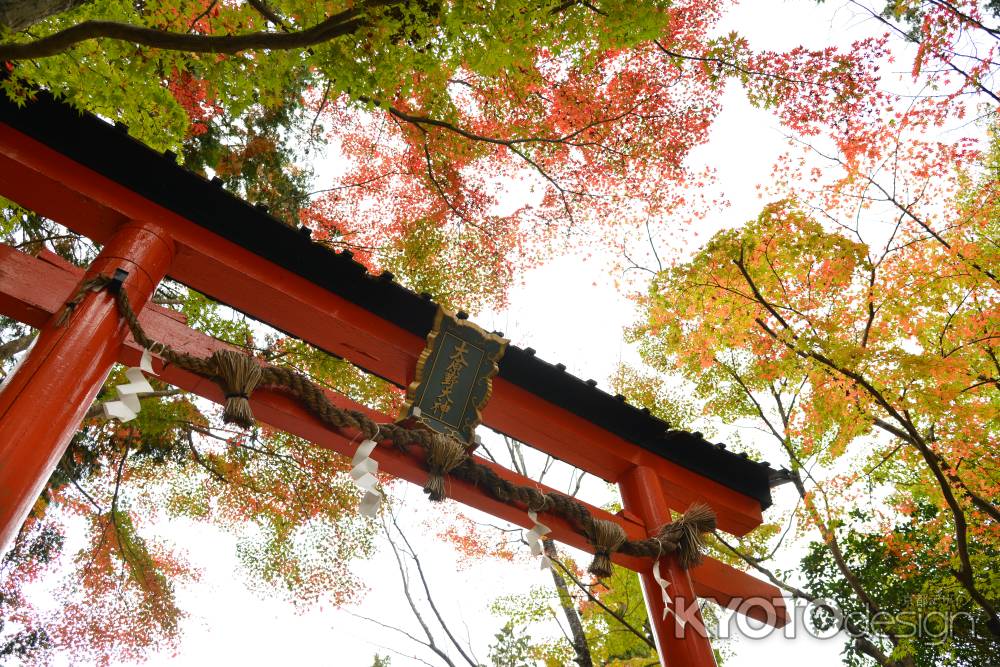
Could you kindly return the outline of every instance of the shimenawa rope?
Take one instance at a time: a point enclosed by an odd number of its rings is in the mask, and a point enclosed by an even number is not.
[[[694,504],[677,521],[664,525],[654,536],[644,540],[628,540],[625,531],[618,523],[594,518],[583,504],[568,496],[556,492],[544,493],[533,487],[517,485],[501,477],[490,468],[475,461],[468,453],[464,444],[450,437],[424,429],[407,429],[396,423],[378,424],[362,413],[337,407],[329,401],[320,386],[295,371],[272,365],[261,366],[253,357],[234,350],[219,350],[206,359],[179,352],[148,337],[131,307],[125,289],[118,289],[116,296],[118,306],[136,341],[168,362],[220,384],[226,400],[223,413],[224,421],[248,428],[255,423],[248,399],[257,387],[263,386],[288,392],[332,430],[354,429],[368,439],[388,441],[405,453],[412,445],[423,448],[429,476],[424,489],[433,502],[446,498],[445,478],[450,476],[484,488],[494,497],[505,503],[561,516],[578,533],[584,535],[594,548],[595,556],[588,570],[597,577],[606,577],[611,574],[611,553],[655,559],[665,554],[675,553],[682,567],[689,568],[700,561],[704,533],[714,530],[716,525],[714,512],[706,505]],[[95,284],[80,287],[79,294],[94,289]]]

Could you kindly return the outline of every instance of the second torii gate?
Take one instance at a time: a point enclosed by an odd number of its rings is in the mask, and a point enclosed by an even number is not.
[[[108,292],[85,293],[68,324],[58,326],[55,315],[88,278],[124,269],[130,276],[123,286],[147,334],[177,350],[203,358],[226,345],[189,328],[177,313],[148,303],[157,285],[166,275],[402,387],[411,383],[437,307],[427,298],[404,289],[387,276],[371,276],[345,252],[334,253],[208,181],[178,166],[173,155],[162,155],[129,138],[125,129],[77,112],[43,94],[24,109],[0,101],[0,194],[104,245],[101,253],[85,273],[46,252],[35,258],[0,245],[0,312],[39,329],[38,340],[21,366],[0,391],[0,551],[8,547],[115,362],[136,365],[140,353]],[[669,430],[666,424],[537,357],[531,349],[508,348],[482,418],[488,426],[620,486],[625,510],[614,516],[588,505],[592,516],[617,523],[630,539],[643,539],[671,520],[671,513],[700,500],[714,508],[720,530],[742,536],[761,523],[778,471],[709,443],[696,434]],[[663,575],[675,600],[711,599],[775,626],[788,620],[777,588],[710,558],[687,572],[671,557],[665,557]],[[670,667],[709,667],[715,663],[707,636],[667,618],[649,560],[615,553],[612,559],[640,574],[660,659]],[[348,434],[332,431],[286,394],[261,388],[251,398],[254,414],[264,422],[349,456],[354,451]],[[452,479],[449,496],[518,525],[531,526],[525,512],[500,501],[473,484]],[[377,447],[372,455],[385,472],[419,484],[428,478],[422,460],[388,447]],[[156,364],[161,379],[218,403],[225,399],[217,385],[174,365]],[[589,551],[590,545],[566,520],[551,517],[552,538]],[[392,420],[333,392],[325,392],[334,405],[361,411],[380,423]],[[476,462],[517,485],[535,483],[476,456]],[[746,599],[774,601],[772,605],[740,605]]]

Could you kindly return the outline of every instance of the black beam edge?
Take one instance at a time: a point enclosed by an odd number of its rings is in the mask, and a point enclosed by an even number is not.
[[[337,253],[314,242],[294,228],[179,165],[96,116],[78,111],[42,90],[22,108],[0,95],[0,121],[88,168],[199,225],[423,338],[431,329],[437,305],[390,280],[379,280],[346,253]],[[765,509],[771,505],[770,486],[778,471],[707,442],[698,434],[669,429],[666,423],[515,346],[510,346],[500,364],[500,377],[653,453],[752,498]]]

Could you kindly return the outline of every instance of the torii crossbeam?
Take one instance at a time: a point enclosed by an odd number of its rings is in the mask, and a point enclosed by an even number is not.
[[[373,277],[347,253],[334,253],[208,181],[178,166],[173,155],[160,155],[94,116],[82,115],[42,94],[26,108],[0,102],[0,194],[104,245],[100,255],[85,273],[50,254],[32,257],[0,245],[0,312],[39,329],[39,339],[19,369],[0,391],[0,551],[9,545],[115,362],[135,364],[141,350],[129,336],[110,295],[91,293],[78,305],[68,326],[55,326],[54,315],[88,277],[122,268],[131,275],[125,287],[147,333],[174,348],[203,357],[226,345],[187,327],[180,315],[147,302],[166,275],[404,388],[411,382],[436,308],[430,300],[404,289],[387,276]],[[671,513],[699,500],[715,509],[720,529],[741,536],[760,524],[778,472],[688,433],[668,430],[663,422],[535,357],[533,350],[509,347],[482,417],[486,425],[620,486],[626,510],[614,516],[590,506],[593,516],[617,522],[631,539],[643,539],[671,520]],[[710,558],[688,572],[666,557],[664,576],[675,599],[709,598],[734,609],[746,598],[774,600],[773,606],[744,606],[741,611],[776,627],[788,622],[779,589]],[[664,605],[649,562],[615,553],[614,560],[640,574],[661,662],[670,667],[707,667],[715,664],[708,637],[664,619]],[[299,405],[280,392],[261,390],[252,395],[254,414],[264,422],[350,456],[350,439],[327,428]],[[449,491],[459,501],[515,523],[530,526],[529,517],[473,485],[454,480]],[[383,471],[421,485],[428,475],[420,460],[381,446],[373,454]],[[157,370],[163,380],[217,402],[224,400],[218,386],[177,367],[160,365]],[[579,548],[591,548],[565,521],[552,518],[553,538]],[[332,403],[365,412],[378,422],[391,420],[330,391]],[[530,481],[496,465],[496,473],[521,485]]]

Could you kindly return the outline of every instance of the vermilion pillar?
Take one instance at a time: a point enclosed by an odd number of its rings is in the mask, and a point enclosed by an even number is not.
[[[113,296],[104,290],[88,294],[76,308],[68,323],[57,327],[55,315],[40,331],[36,343],[18,370],[0,390],[0,555],[8,549],[110,371],[128,331],[118,312]],[[101,274],[111,276],[119,267],[129,273],[124,286],[136,312],[140,312],[169,268],[174,256],[174,244],[163,231],[149,223],[127,222],[117,229],[87,272],[85,279]]]
[[[682,626],[673,612],[663,617],[664,605],[660,587],[650,569],[639,573],[647,610],[661,662],[665,667],[716,667],[716,662],[700,611],[695,606],[690,616],[691,620]],[[639,517],[645,524],[648,534],[652,535],[663,525],[673,520],[657,475],[651,468],[636,466],[619,483],[625,509]],[[660,576],[670,584],[667,588],[674,609],[681,613],[681,607],[688,609],[697,601],[688,571],[681,568],[675,556],[664,556],[660,561]]]

